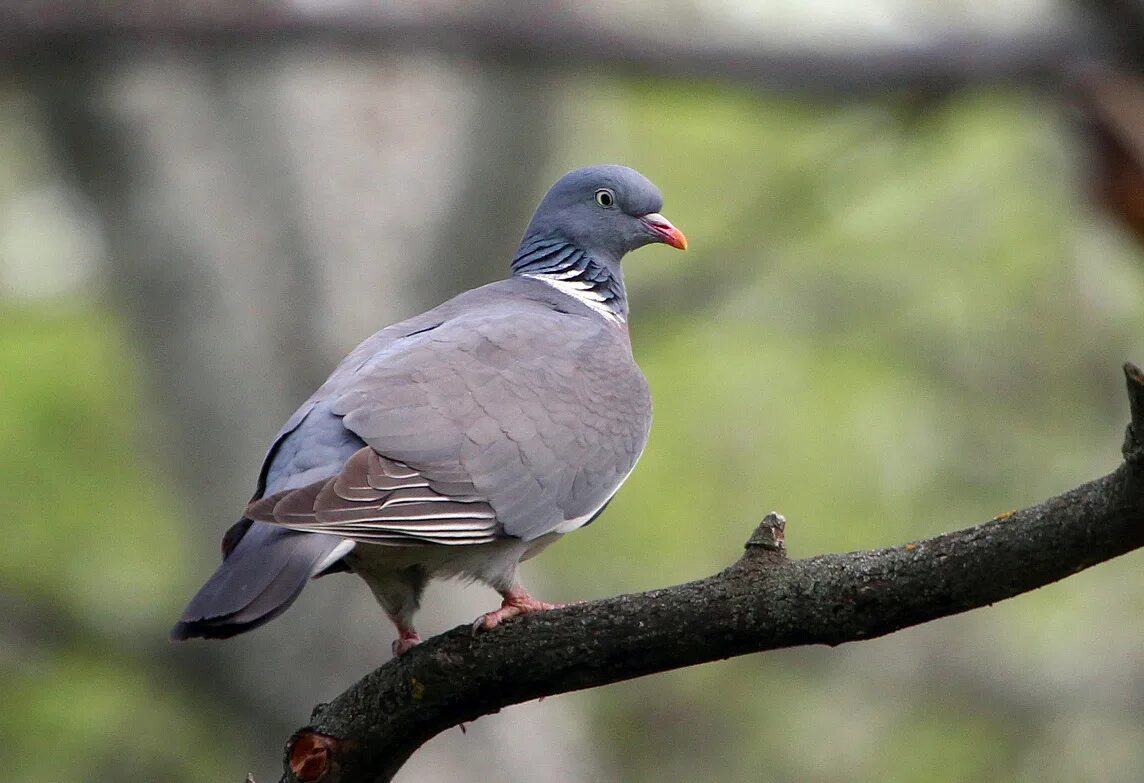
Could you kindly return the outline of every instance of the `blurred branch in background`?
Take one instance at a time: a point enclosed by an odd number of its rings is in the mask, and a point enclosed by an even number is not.
[[[187,5],[167,2],[123,2],[71,7],[49,0],[5,0],[0,5],[0,57],[19,58],[77,50],[106,50],[122,47],[177,45],[200,48],[323,46],[369,52],[434,52],[470,60],[525,65],[531,68],[585,68],[616,75],[722,80],[750,87],[811,93],[849,100],[879,92],[907,90],[938,94],[961,87],[1001,82],[1050,85],[1059,83],[1064,69],[1096,52],[1099,43],[1086,24],[1075,24],[1062,31],[994,36],[970,33],[934,35],[927,40],[851,47],[774,47],[757,40],[735,40],[730,29],[717,25],[689,27],[685,13],[678,18],[649,8],[635,14],[631,24],[620,24],[590,10],[576,11],[563,3],[483,3],[455,8],[412,8],[406,5],[304,5],[285,2]]]
[[[1104,208],[1122,222],[1144,247],[1144,75],[1118,72],[1106,67],[1093,67],[1083,74],[1079,82],[1080,97],[1092,132],[1095,163],[1094,177],[1097,185],[1097,194]]]

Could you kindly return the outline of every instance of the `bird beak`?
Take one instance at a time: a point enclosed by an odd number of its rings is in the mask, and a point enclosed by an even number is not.
[[[651,213],[640,217],[641,221],[653,235],[657,237],[657,241],[681,250],[686,250],[688,244],[685,235],[663,216],[658,213]]]

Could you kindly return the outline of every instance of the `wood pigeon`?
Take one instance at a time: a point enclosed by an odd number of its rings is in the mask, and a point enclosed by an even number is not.
[[[393,651],[398,655],[421,641],[411,622],[428,579],[460,577],[487,583],[502,595],[502,607],[477,619],[475,627],[489,629],[515,615],[554,607],[533,598],[517,579],[517,564],[599,515],[633,469],[645,445],[652,417],[647,382],[633,358],[627,326],[628,308],[620,261],[626,253],[654,242],[686,249],[686,237],[660,214],[662,195],[650,181],[627,166],[605,165],[576,170],[562,177],[542,199],[511,262],[512,277],[466,292],[429,311],[379,331],[355,348],[279,431],[265,458],[252,500],[224,538],[222,563],[193,599],[171,632],[172,639],[225,638],[253,629],[286,610],[311,577],[348,570],[364,579],[399,632]]]

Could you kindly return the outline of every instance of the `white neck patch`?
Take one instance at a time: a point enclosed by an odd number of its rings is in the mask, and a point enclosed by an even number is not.
[[[521,276],[538,280],[547,284],[564,294],[572,297],[608,319],[616,323],[624,323],[626,319],[620,313],[616,312],[606,305],[604,296],[593,290],[590,283],[572,279],[564,279],[568,273],[526,273]]]

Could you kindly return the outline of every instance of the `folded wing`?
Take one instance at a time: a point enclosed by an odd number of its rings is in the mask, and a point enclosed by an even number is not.
[[[333,534],[364,543],[400,546],[424,544],[478,544],[492,542],[498,535],[496,516],[491,506],[475,493],[446,495],[431,488],[428,480],[414,468],[382,456],[367,446],[354,453],[338,476],[297,489],[282,492],[254,501],[247,507],[245,515],[252,520],[277,524],[297,530]]]

